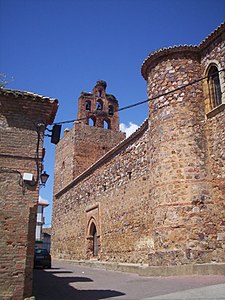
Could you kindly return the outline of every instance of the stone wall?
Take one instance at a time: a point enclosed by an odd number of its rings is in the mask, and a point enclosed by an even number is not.
[[[21,300],[32,295],[32,284],[35,234],[36,217],[36,213],[39,191],[39,181],[32,187],[25,184],[22,179],[23,173],[33,173],[35,181],[42,168],[43,131],[44,127],[36,127],[38,123],[43,122],[47,125],[54,120],[50,118],[55,114],[57,107],[57,102],[48,100],[43,101],[41,97],[32,96],[25,93],[9,91],[1,89],[0,92],[1,109],[0,114],[0,134],[1,138],[0,149],[0,217],[0,226],[1,230],[0,245],[0,266],[1,270],[0,287],[0,299],[10,299]],[[39,157],[37,161],[37,148],[39,149],[38,153]]]
[[[89,247],[89,227],[92,217],[96,224],[99,243],[99,251],[98,258],[102,260],[129,262],[147,262],[147,249],[152,246],[151,234],[152,230],[152,224],[151,203],[149,202],[148,177],[149,171],[148,167],[147,142],[147,121],[139,131],[113,150],[113,156],[109,152],[99,160],[96,166],[94,165],[81,178],[77,177],[73,185],[71,183],[69,188],[55,195],[53,215],[52,253],[54,257],[58,258],[75,259],[84,259],[93,257]]]
[[[160,265],[181,264],[193,261],[204,262],[204,247],[202,242],[203,220],[198,214],[200,203],[209,201],[208,197],[206,163],[206,142],[204,132],[204,112],[203,95],[201,82],[166,96],[163,96],[149,103],[150,121],[149,141],[150,163],[150,183],[151,197],[154,202],[153,210],[154,220],[154,249],[149,255],[149,265]],[[196,56],[189,53],[185,55],[176,53],[159,62],[148,74],[148,95],[150,99],[157,94],[160,89],[163,93],[175,89],[201,77],[201,66]]]
[[[149,104],[149,120],[137,132],[108,152],[79,176],[55,194],[53,213],[53,257],[68,259],[87,259],[96,258],[104,261],[138,263],[147,263],[151,266],[163,266],[225,262],[224,250],[225,230],[225,193],[224,162],[225,136],[224,132],[225,110],[225,87],[224,70],[220,72],[220,80],[222,88],[222,104],[210,112],[207,78],[207,69],[211,62],[216,64],[221,71],[225,66],[224,39],[225,23],[198,46],[181,46],[159,50],[150,55],[142,65],[142,74],[147,81]],[[91,139],[91,135],[85,135],[87,140]],[[98,255],[93,254],[97,247]],[[97,231],[97,238],[95,234],[95,227]],[[80,133],[85,132],[83,127]]]
[[[154,229],[154,248],[149,254],[149,265],[162,265],[215,262],[224,262],[224,224],[223,220],[225,216],[224,203],[224,147],[224,103],[220,108],[216,108],[213,115],[211,111],[208,116],[206,108],[206,97],[205,80],[197,80],[205,76],[205,71],[210,62],[217,62],[220,70],[224,64],[224,41],[220,37],[205,49],[203,44],[200,48],[194,47],[179,47],[159,52],[149,57],[145,67],[148,83],[148,97],[155,100],[149,101],[149,114],[150,124],[149,128],[150,176],[149,186],[151,193],[150,197],[153,201]],[[224,71],[221,75],[221,82],[224,87]],[[155,96],[165,94],[159,98]],[[185,88],[178,89],[186,84]]]
[[[205,239],[209,239],[209,246],[213,251],[213,261],[224,261],[225,247],[225,179],[225,132],[224,128],[225,120],[225,71],[219,73],[221,86],[223,94],[222,97],[222,105],[210,111],[207,110],[207,118],[205,122],[205,129],[207,141],[207,155],[208,185],[210,188],[210,196],[212,200],[211,205],[211,219],[205,225]],[[201,56],[201,63],[205,72],[210,64],[215,63],[221,71],[225,64],[225,34],[220,39],[216,39],[211,45],[203,50]],[[204,98],[208,101],[209,97],[207,91],[205,91]],[[207,101],[205,101],[206,106],[207,108]]]

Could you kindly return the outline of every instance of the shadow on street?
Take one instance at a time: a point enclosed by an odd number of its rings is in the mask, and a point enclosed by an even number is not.
[[[106,299],[121,296],[126,294],[117,291],[111,290],[94,290],[86,289],[82,290],[74,288],[72,285],[77,282],[93,282],[93,280],[89,278],[80,276],[72,276],[72,271],[65,271],[58,268],[54,269],[54,268],[49,270],[35,269],[33,275],[33,294],[36,300],[68,300],[66,299],[75,300],[91,300]],[[69,273],[71,276],[68,276]]]

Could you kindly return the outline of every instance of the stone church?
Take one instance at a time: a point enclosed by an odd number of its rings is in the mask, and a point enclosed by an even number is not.
[[[136,132],[127,138],[119,130],[118,102],[115,96],[108,94],[106,81],[98,81],[90,93],[82,92],[78,101],[78,119],[71,130],[66,130],[56,149],[53,216],[52,253],[54,258],[81,261],[96,261],[109,264],[134,264],[147,267],[175,267],[178,274],[181,267],[184,273],[194,273],[194,266],[206,266],[209,273],[216,272],[214,266],[225,264],[225,95],[225,22],[197,46],[177,46],[161,49],[152,53],[146,58],[141,67],[142,76],[147,81],[148,93],[148,117]]]

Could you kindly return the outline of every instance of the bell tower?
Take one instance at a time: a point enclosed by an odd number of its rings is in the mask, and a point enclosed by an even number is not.
[[[67,185],[82,173],[85,171],[105,154],[119,143],[125,138],[125,133],[119,131],[118,101],[115,96],[106,93],[107,82],[101,80],[97,82],[92,91],[92,93],[86,92],[82,92],[78,100],[78,120],[74,122],[73,129],[65,129],[63,138],[59,142],[56,147],[55,171],[54,186],[54,193],[56,193]]]
[[[101,80],[96,83],[91,93],[82,92],[79,98],[78,115],[78,119],[83,123],[87,125],[102,128],[109,129],[115,131],[119,131],[118,101],[115,96],[106,93],[107,82]]]

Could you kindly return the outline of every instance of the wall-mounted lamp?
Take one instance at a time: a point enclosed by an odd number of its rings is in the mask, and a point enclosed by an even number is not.
[[[54,124],[56,125],[53,125],[53,129],[51,130],[50,131],[47,127],[46,130],[53,133],[51,135],[47,134],[44,135],[50,137],[51,137],[51,143],[56,144],[59,142],[60,138],[61,129],[62,125],[58,124]]]
[[[40,175],[41,185],[44,186],[45,186],[46,183],[49,177],[49,174],[45,173],[47,172],[45,171]]]

